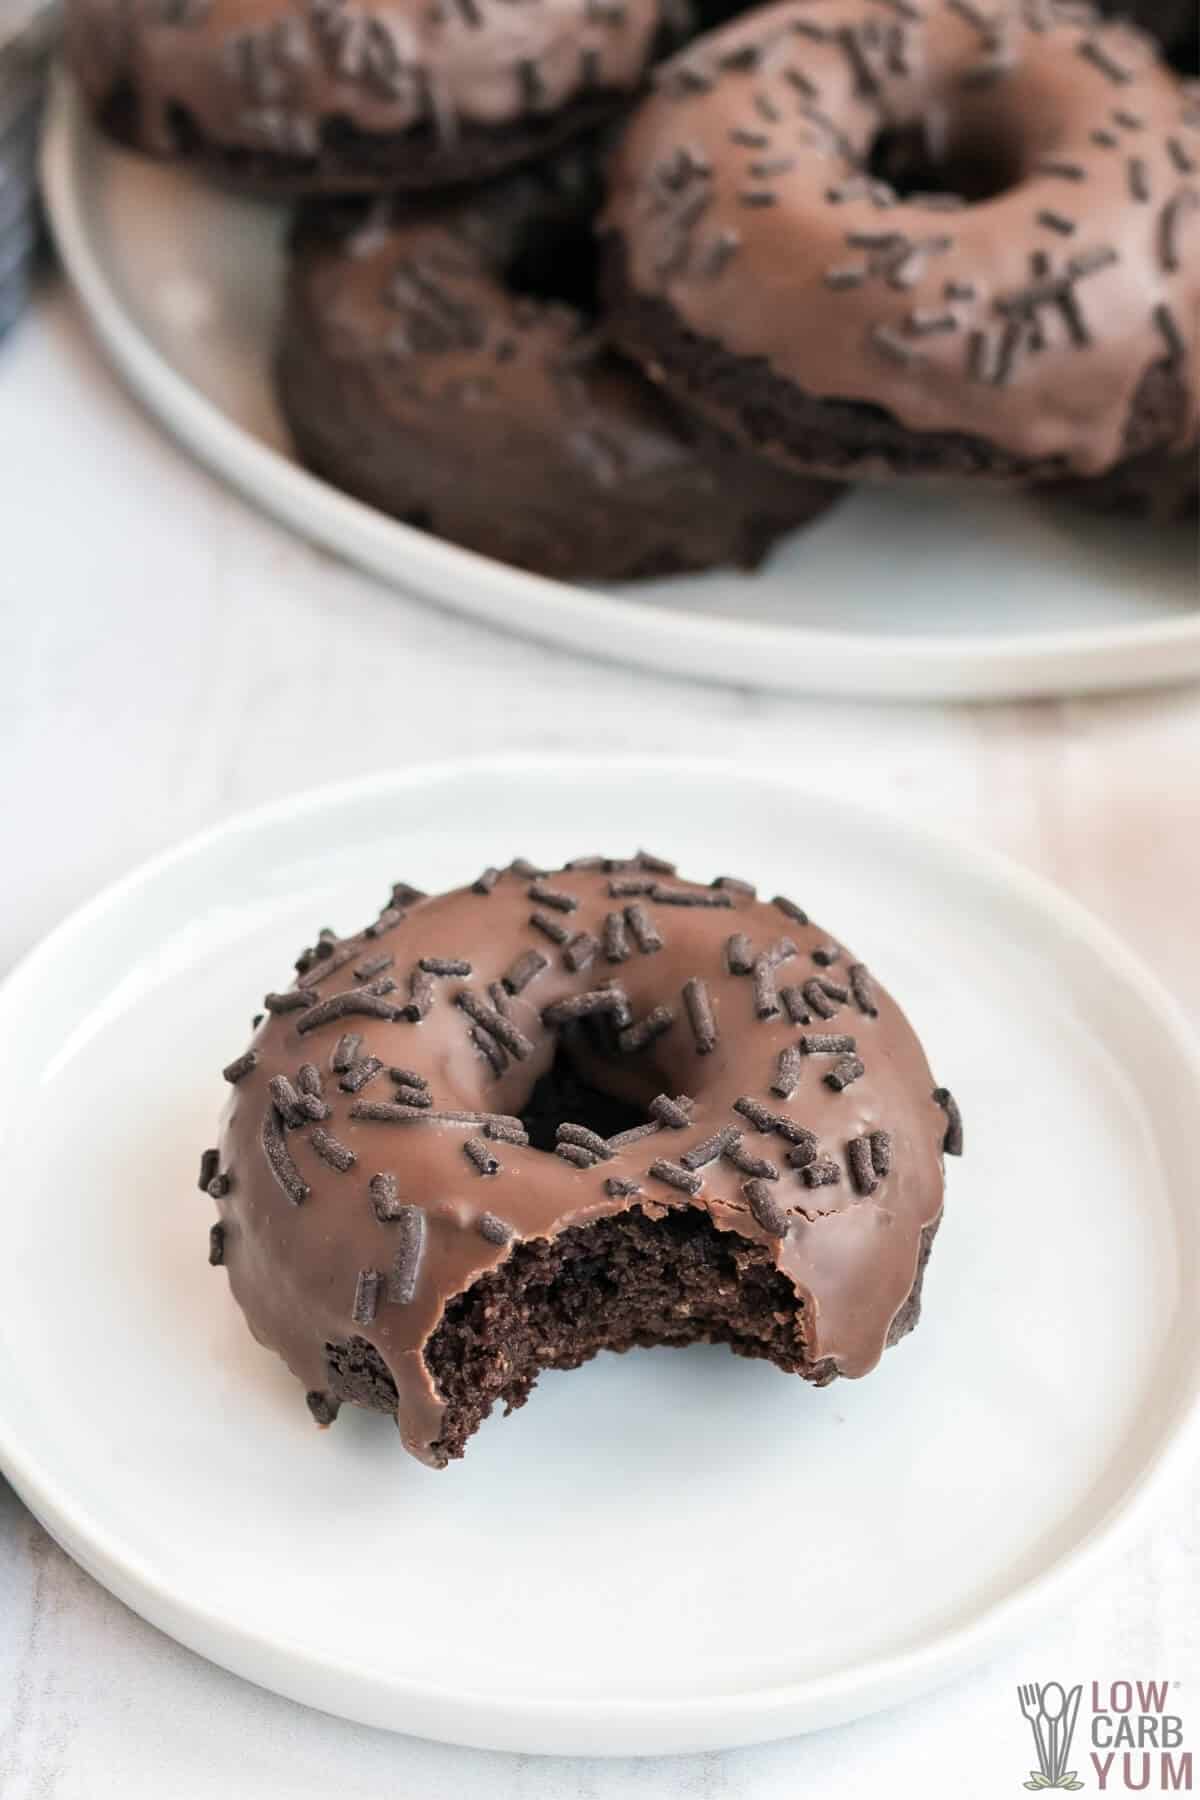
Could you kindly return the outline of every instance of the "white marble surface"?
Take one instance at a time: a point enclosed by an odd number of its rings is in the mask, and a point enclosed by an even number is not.
[[[73,906],[146,854],[233,811],[323,779],[456,751],[613,745],[773,758],[997,846],[1059,881],[1136,942],[1200,1018],[1200,690],[977,709],[839,706],[673,682],[593,664],[477,628],[386,590],[271,526],[177,452],[109,377],[67,295],[50,290],[0,361],[0,869],[0,971]],[[1018,1680],[1169,1679],[1200,1759],[1200,1531],[1195,1484],[1176,1483],[1088,1591],[993,1662],[931,1699],[833,1732],[756,1750],[661,1762],[551,1761],[456,1751],[346,1725],[258,1691],[185,1652],[128,1613],[60,1553],[0,1481],[0,1795],[5,1800],[254,1800],[273,1795],[521,1800],[789,1800],[805,1792],[853,1800],[917,1793],[985,1800],[1019,1791],[1031,1747],[1013,1695]]]

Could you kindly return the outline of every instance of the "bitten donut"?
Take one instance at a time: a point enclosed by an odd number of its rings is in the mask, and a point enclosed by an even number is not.
[[[123,142],[157,156],[186,159],[232,185],[281,192],[424,188],[477,179],[530,157],[626,103],[656,54],[683,38],[668,0],[361,0],[68,0],[66,53],[101,122]]]
[[[607,213],[614,325],[620,339],[663,383],[785,464],[847,476],[959,475],[1034,478],[1095,475],[1155,448],[1180,448],[1197,434],[1200,297],[1200,106],[1139,33],[1050,0],[904,2],[887,18],[869,0],[809,0],[766,8],[693,45],[662,70],[657,92],[635,114],[614,161]]]
[[[591,226],[600,189],[591,148],[567,150],[538,168],[516,171],[478,192],[417,207],[380,201],[366,207],[324,203],[303,214],[294,241],[278,362],[279,395],[299,453],[308,466],[367,503],[469,548],[542,574],[568,579],[620,580],[759,561],[776,537],[826,509],[841,491],[824,481],[783,472],[681,414],[633,365],[613,352],[591,313],[595,257]]]
[[[954,1099],[934,1082],[913,1028],[868,970],[786,897],[760,903],[749,884],[723,876],[707,887],[679,879],[670,863],[644,853],[629,861],[587,857],[550,873],[519,861],[432,899],[401,882],[366,931],[345,940],[326,932],[298,958],[295,983],[269,995],[251,1046],[223,1071],[232,1088],[218,1146],[204,1154],[199,1180],[220,1211],[209,1243],[256,1338],[286,1359],[321,1424],[346,1400],[394,1413],[405,1448],[434,1467],[455,1456],[495,1403],[521,1406],[541,1369],[575,1367],[601,1349],[715,1340],[817,1383],[867,1373],[917,1318],[924,1265],[943,1210],[943,1153],[961,1153],[963,1128]]]

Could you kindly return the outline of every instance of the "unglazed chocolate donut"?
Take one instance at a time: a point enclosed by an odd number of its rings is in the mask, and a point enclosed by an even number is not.
[[[67,54],[102,123],[123,142],[158,156],[186,159],[231,184],[278,192],[421,188],[474,179],[521,161],[615,110],[639,85],[656,53],[683,37],[670,0],[368,0],[67,0]]]
[[[593,220],[600,193],[594,147],[572,147],[540,167],[518,170],[478,191],[423,204],[315,204],[302,215],[293,243],[277,370],[280,398],[301,458],[318,473],[377,508],[481,553],[563,580],[622,580],[732,564],[754,566],[777,537],[825,510],[842,491],[831,483],[786,472],[740,448],[714,429],[700,429],[608,344],[592,310]]]
[[[614,161],[607,215],[615,328],[620,339],[660,380],[750,443],[792,466],[845,475],[961,474],[1032,478],[1096,475],[1149,450],[1180,448],[1197,434],[1200,295],[1200,105],[1138,32],[1053,1],[904,0],[887,19],[867,0],[808,0],[763,9],[692,45],[661,72],[657,92],[637,110]]]
[[[865,1374],[917,1318],[924,1264],[942,1212],[944,1153],[962,1152],[961,1118],[949,1092],[935,1087],[918,1040],[898,1006],[858,962],[785,897],[762,904],[747,883],[724,877],[705,887],[677,879],[673,866],[645,853],[628,862],[587,857],[551,874],[521,862],[485,870],[471,886],[432,898],[399,883],[378,920],[350,940],[326,932],[299,957],[294,985],[270,994],[251,1047],[224,1070],[232,1089],[217,1148],[205,1153],[199,1179],[220,1210],[209,1243],[257,1340],[280,1354],[303,1384],[318,1423],[329,1423],[344,1399],[394,1413],[406,1449],[436,1467],[455,1456],[495,1402],[522,1405],[542,1368],[576,1366],[600,1349],[717,1340],[816,1382]]]

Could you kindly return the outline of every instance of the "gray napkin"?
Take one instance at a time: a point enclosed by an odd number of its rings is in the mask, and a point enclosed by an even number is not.
[[[46,77],[59,26],[59,0],[0,0],[0,338],[12,326],[28,298],[41,234],[36,189],[38,135]]]

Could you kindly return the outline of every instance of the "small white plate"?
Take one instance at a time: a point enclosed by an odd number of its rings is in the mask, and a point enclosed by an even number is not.
[[[733,1745],[835,1723],[933,1686],[1054,1600],[1093,1562],[1176,1449],[1198,1390],[1195,1121],[1200,1105],[1198,1050],[1171,1002],[1135,960],[1073,903],[1009,865],[773,778],[694,763],[513,758],[408,771],[301,797],[233,822],[140,869],[62,925],[0,989],[0,1467],[55,1536],[99,1581],[179,1640],[256,1682],[351,1719],[467,1744],[548,1752],[669,1752]],[[252,1011],[321,924],[353,928],[400,876],[437,889],[519,853],[550,862],[595,848],[624,853],[643,840],[702,875],[731,869],[798,896],[885,975],[965,1109],[968,1156],[950,1167],[947,1216],[930,1265],[923,1322],[867,1379],[818,1390],[715,1348],[637,1353],[545,1378],[527,1409],[485,1425],[462,1463],[435,1475],[404,1455],[390,1420],[346,1408],[332,1432],[314,1431],[296,1382],[249,1334],[206,1250],[212,1209],[195,1176],[226,1090],[217,1071],[243,1043]]]
[[[185,174],[116,151],[93,132],[65,83],[50,108],[43,185],[62,258],[112,358],[147,404],[188,447],[257,502],[301,532],[400,586],[502,628],[677,675],[820,694],[963,698],[1117,688],[1200,676],[1200,613],[1194,533],[1131,526],[1034,499],[967,491],[863,490],[784,544],[754,576],[725,571],[604,591],[549,581],[455,547],[389,519],[308,474],[294,462],[268,376],[282,276],[283,211],[211,190]]]

